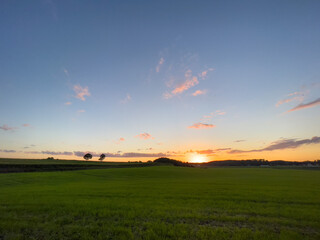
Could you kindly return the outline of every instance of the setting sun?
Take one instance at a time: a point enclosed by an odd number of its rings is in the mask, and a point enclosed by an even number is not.
[[[192,163],[201,163],[208,162],[208,157],[206,155],[196,154],[191,154],[189,157],[189,162]]]

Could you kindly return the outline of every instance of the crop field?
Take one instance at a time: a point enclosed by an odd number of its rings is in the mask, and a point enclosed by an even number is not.
[[[10,173],[0,174],[0,239],[260,239],[320,239],[320,170],[311,170],[260,168],[196,168],[161,166],[133,168],[113,168],[89,170],[48,172]]]

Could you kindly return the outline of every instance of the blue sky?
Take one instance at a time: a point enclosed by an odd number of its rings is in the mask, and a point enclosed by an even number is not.
[[[314,160],[320,158],[319,96],[320,84],[320,30],[319,1],[78,1],[66,1],[45,0],[41,1],[0,1],[0,79],[1,83],[0,96],[0,157],[34,157],[39,158],[53,155],[62,158],[82,158],[77,152],[108,153],[111,160],[123,160],[164,155],[190,161],[189,155],[204,155],[209,160],[230,158],[234,159],[257,158],[296,160]],[[280,147],[269,150],[275,144]],[[235,154],[232,150],[243,151]]]

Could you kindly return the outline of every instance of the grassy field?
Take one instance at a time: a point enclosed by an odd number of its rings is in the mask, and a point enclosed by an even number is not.
[[[116,168],[92,170],[0,174],[0,239],[260,239],[320,239],[320,171],[310,170],[247,168],[188,168],[164,166],[139,168]]]

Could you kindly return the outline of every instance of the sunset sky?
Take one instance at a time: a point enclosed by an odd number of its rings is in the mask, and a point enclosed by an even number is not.
[[[262,158],[270,160],[315,160],[320,158],[320,0],[258,1],[201,1],[197,0],[169,1],[82,1],[44,0],[24,1],[2,0],[0,4],[0,157],[23,158],[39,158],[80,159],[87,151],[95,155],[106,154],[106,161],[152,160],[163,155],[185,161],[207,161],[227,159],[241,159]]]

